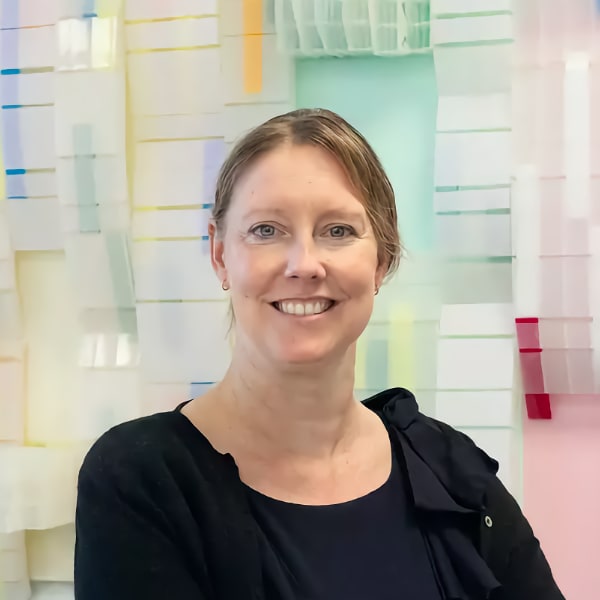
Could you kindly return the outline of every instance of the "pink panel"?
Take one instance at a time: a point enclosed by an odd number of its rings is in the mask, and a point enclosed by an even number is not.
[[[552,395],[553,419],[547,421],[527,419],[523,420],[524,498],[524,510],[542,544],[563,593],[570,600],[590,600],[597,597],[600,586],[600,570],[598,566],[598,541],[600,537],[600,520],[597,515],[600,504],[600,469],[598,463],[600,456],[600,396],[556,396]]]

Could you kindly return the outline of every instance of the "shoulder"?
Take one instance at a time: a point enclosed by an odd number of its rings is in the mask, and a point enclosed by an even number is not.
[[[177,413],[172,413],[160,413],[140,418],[117,425],[106,432],[93,444],[85,457],[79,473],[79,485],[91,479],[98,484],[102,482],[107,484],[132,486],[144,480],[148,482],[164,477],[167,471],[176,471],[192,460],[192,450],[190,446],[194,432],[190,430],[191,424],[185,422],[185,417]]]

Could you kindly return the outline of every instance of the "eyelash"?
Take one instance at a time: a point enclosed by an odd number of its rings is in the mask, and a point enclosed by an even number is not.
[[[265,237],[260,235],[261,228],[268,227],[273,229],[274,233],[278,230],[274,225],[266,224],[261,224],[251,228],[250,233],[261,239],[269,239],[275,236],[269,236]],[[332,225],[328,231],[330,232],[334,229],[340,228],[345,230],[346,233],[350,235],[356,235],[355,229],[350,226],[346,225]],[[342,239],[347,236],[331,236],[335,239]]]

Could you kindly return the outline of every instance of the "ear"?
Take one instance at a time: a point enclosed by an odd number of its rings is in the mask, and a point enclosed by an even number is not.
[[[228,280],[228,272],[225,264],[224,247],[224,242],[218,231],[215,223],[211,220],[208,226],[208,230],[210,245],[211,264],[220,282]]]
[[[374,281],[375,289],[379,289],[381,286],[387,272],[388,266],[387,262],[380,262],[376,269]]]

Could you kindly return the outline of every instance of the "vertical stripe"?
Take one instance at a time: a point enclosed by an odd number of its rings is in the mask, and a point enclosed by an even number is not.
[[[399,304],[391,309],[388,347],[388,387],[394,387],[399,386],[414,389],[415,385],[415,372],[414,355],[415,351],[414,332],[414,313],[411,306]]]
[[[261,92],[262,88],[262,53],[262,0],[243,0],[243,30],[244,42],[243,46],[244,58],[243,64],[244,88],[245,93],[250,94],[256,94]]]
[[[387,364],[387,354],[388,344],[386,340],[376,339],[368,339],[366,362],[366,389],[375,390],[379,390],[383,388],[388,379]]]
[[[589,57],[584,53],[573,53],[566,58],[564,82],[564,147],[566,184],[564,189],[566,213],[569,218],[589,219],[591,207],[590,180],[591,171],[590,158],[591,150]]]
[[[214,203],[215,187],[219,171],[225,157],[225,144],[223,139],[218,139],[205,141],[203,148],[203,196],[201,199],[201,204],[210,204]]]
[[[73,127],[74,146],[74,171],[76,196],[79,209],[79,230],[83,233],[100,232],[99,208],[96,196],[96,189],[94,173],[94,164],[92,134],[92,128],[90,124],[80,124]]]

